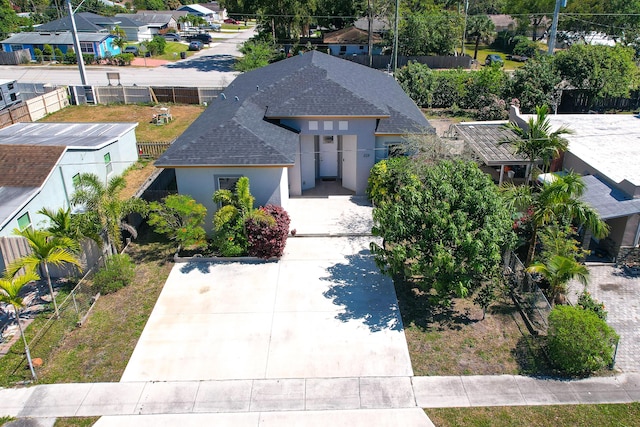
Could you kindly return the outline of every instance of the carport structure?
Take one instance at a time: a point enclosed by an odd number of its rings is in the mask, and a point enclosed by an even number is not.
[[[512,145],[503,142],[519,138],[516,134],[505,126],[506,122],[463,122],[452,126],[455,134],[464,140],[465,144],[476,154],[485,166],[483,170],[491,175],[498,184],[503,184],[505,177],[515,182],[528,176],[528,160],[523,156],[515,154],[515,150]]]

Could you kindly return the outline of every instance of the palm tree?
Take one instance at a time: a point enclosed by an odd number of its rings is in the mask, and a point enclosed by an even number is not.
[[[18,327],[25,347],[25,351],[29,367],[34,380],[38,380],[32,362],[28,344],[21,325],[19,316],[20,310],[23,306],[23,299],[18,295],[24,286],[32,281],[36,281],[41,278],[33,271],[28,271],[25,275],[11,277],[6,275],[0,279],[0,301],[11,305],[14,310]]]
[[[525,129],[511,122],[504,126],[513,131],[518,137],[501,142],[501,144],[512,144],[515,148],[516,155],[523,155],[527,157],[529,164],[526,182],[530,184],[533,174],[533,170],[535,163],[541,159],[545,167],[549,166],[552,160],[568,148],[568,142],[562,135],[570,134],[574,132],[566,127],[561,127],[555,131],[551,132],[551,124],[548,118],[548,106],[545,105],[540,107],[536,107],[536,118],[530,117]]]
[[[584,191],[584,184],[580,176],[572,172],[564,176],[558,176],[552,183],[545,183],[538,192],[528,186],[516,186],[509,183],[502,188],[505,193],[508,206],[512,211],[530,212],[532,228],[528,254],[526,264],[530,264],[534,258],[538,232],[541,227],[554,223],[561,225],[567,225],[574,222],[587,228],[597,238],[604,238],[610,232],[607,224],[601,219],[596,211],[580,199]]]
[[[73,252],[73,248],[77,247],[77,243],[68,238],[52,236],[51,234],[45,231],[28,228],[21,231],[17,229],[14,230],[14,234],[26,239],[32,251],[32,253],[16,260],[7,267],[7,272],[10,276],[14,276],[18,271],[24,268],[28,271],[35,272],[38,267],[42,266],[46,275],[47,281],[55,312],[56,317],[59,317],[59,312],[50,278],[49,265],[61,266],[65,264],[72,264],[80,269],[80,263]]]
[[[127,230],[134,238],[138,235],[135,228],[124,222],[123,218],[134,212],[143,213],[146,209],[145,203],[139,199],[133,198],[123,200],[119,195],[126,186],[126,182],[122,176],[113,177],[105,185],[96,174],[82,173],[76,181],[76,190],[72,197],[71,202],[74,206],[82,205],[87,213],[82,214],[86,219],[94,219],[98,222],[99,226],[106,234],[107,242],[111,251],[119,252],[122,248],[121,230]]]
[[[468,18],[467,31],[467,36],[475,40],[474,54],[473,59],[476,60],[480,42],[483,41],[488,41],[495,32],[495,26],[492,20],[486,15],[473,15]]]
[[[527,271],[531,273],[537,273],[543,276],[549,283],[549,287],[548,294],[551,304],[555,304],[559,296],[566,293],[566,285],[571,279],[575,278],[581,283],[586,286],[588,282],[589,273],[586,266],[573,259],[559,255],[554,255],[548,259],[545,263],[537,262],[528,267]]]
[[[79,244],[84,238],[88,238],[94,241],[101,246],[103,242],[100,233],[100,229],[93,224],[93,221],[87,221],[87,217],[82,217],[77,214],[72,214],[70,208],[60,208],[56,211],[46,208],[42,208],[38,213],[46,216],[49,220],[49,225],[44,229],[54,236],[59,237],[66,237],[78,243]],[[78,250],[81,248],[78,244]]]

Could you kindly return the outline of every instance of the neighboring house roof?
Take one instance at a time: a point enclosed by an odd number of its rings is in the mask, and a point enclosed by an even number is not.
[[[380,33],[389,30],[390,28],[389,24],[385,21],[379,18],[374,17],[372,21],[372,31],[375,33]],[[365,31],[369,31],[368,30],[369,21],[367,17],[363,17],[358,19],[353,23],[355,27]]]
[[[214,12],[218,13],[224,10],[218,3],[219,2],[209,2],[207,3],[199,3],[199,5],[208,9]]]
[[[547,116],[554,130],[564,125],[574,132],[564,136],[569,142],[568,151],[598,171],[602,176],[611,181],[617,183],[627,180],[635,186],[640,186],[640,116],[623,114],[559,114]],[[520,115],[525,121],[529,119],[530,115]]]
[[[502,142],[519,138],[514,132],[505,127],[506,122],[495,123],[489,122],[468,122],[454,125],[457,134],[461,136],[470,147],[480,158],[486,166],[494,166],[514,164],[521,164],[528,161],[525,157],[514,154],[515,150],[511,144],[501,144]]]
[[[355,44],[359,45],[368,43],[368,31],[362,30],[352,26],[333,32],[324,34],[323,42],[327,44]],[[382,42],[382,38],[376,34],[372,34],[372,42],[375,44]]]
[[[2,173],[0,177],[0,230],[15,214],[20,209],[37,193],[61,158],[66,148],[62,146],[40,147],[28,145],[15,145],[7,146],[0,145],[0,169]]]
[[[297,131],[281,126],[277,119],[308,117],[374,117],[379,119],[376,134],[430,133],[434,130],[417,107],[392,77],[379,71],[316,51],[312,51],[240,75],[224,91],[225,97],[219,96],[209,107],[169,148],[156,162],[156,166],[164,167],[181,166],[286,165],[295,164],[295,152],[299,139]]]
[[[585,191],[581,199],[595,209],[603,220],[632,215],[640,212],[640,198],[631,198],[621,191],[612,187],[596,176],[588,175],[582,178],[585,185]]]
[[[0,42],[3,44],[32,44],[37,45],[41,44],[58,45],[73,45],[73,39],[70,32],[52,33],[22,32],[24,33],[18,33]],[[109,38],[114,38],[116,37],[108,33],[98,33],[78,32],[78,38],[80,42],[95,42],[99,43]]]
[[[136,28],[144,26],[143,23],[124,17],[107,17],[88,12],[82,12],[74,15],[78,33],[85,32],[91,32],[108,31],[113,27],[117,25],[124,28]],[[38,31],[70,31],[72,27],[70,19],[67,15],[66,17],[46,23],[38,27]]]
[[[72,150],[79,149],[98,149],[116,141],[123,135],[136,127],[138,123],[39,123],[17,123],[6,128],[0,129],[0,146],[15,146],[26,145],[46,147],[50,146],[65,147]]]
[[[174,17],[170,14],[166,14],[146,13],[142,14],[138,13],[136,14],[116,14],[116,17],[122,18],[126,18],[134,20],[144,24],[148,26],[161,26],[168,25]]]
[[[196,12],[200,13],[204,15],[212,15],[214,12],[208,8],[203,6],[199,4],[191,4],[187,5],[184,5],[178,8],[178,10],[185,10],[189,9]]]
[[[135,13],[138,14],[150,14],[167,15],[171,15],[177,21],[180,17],[188,15],[188,11],[176,10],[139,10]]]

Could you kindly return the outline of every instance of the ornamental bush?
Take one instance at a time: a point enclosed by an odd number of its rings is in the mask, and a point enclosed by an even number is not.
[[[135,267],[129,255],[125,254],[115,254],[106,260],[105,266],[94,275],[93,281],[98,290],[102,294],[107,294],[115,292],[131,283],[135,276]]]
[[[614,347],[619,337],[616,332],[592,311],[569,306],[556,306],[549,315],[548,348],[550,358],[553,365],[565,374],[574,375],[585,375],[609,366],[613,363]]]
[[[263,221],[259,221],[253,218],[249,218],[245,224],[248,241],[248,254],[252,256],[266,259],[276,257],[281,257],[283,254],[289,230],[290,219],[286,211],[281,207],[273,205],[265,205],[267,206],[259,208],[275,220],[275,225],[270,225]]]

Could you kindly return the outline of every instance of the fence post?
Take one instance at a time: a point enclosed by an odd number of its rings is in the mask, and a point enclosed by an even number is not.
[[[71,294],[73,303],[76,311],[76,313],[79,317],[80,316],[79,311],[76,300],[75,295],[75,290],[72,290]]]

